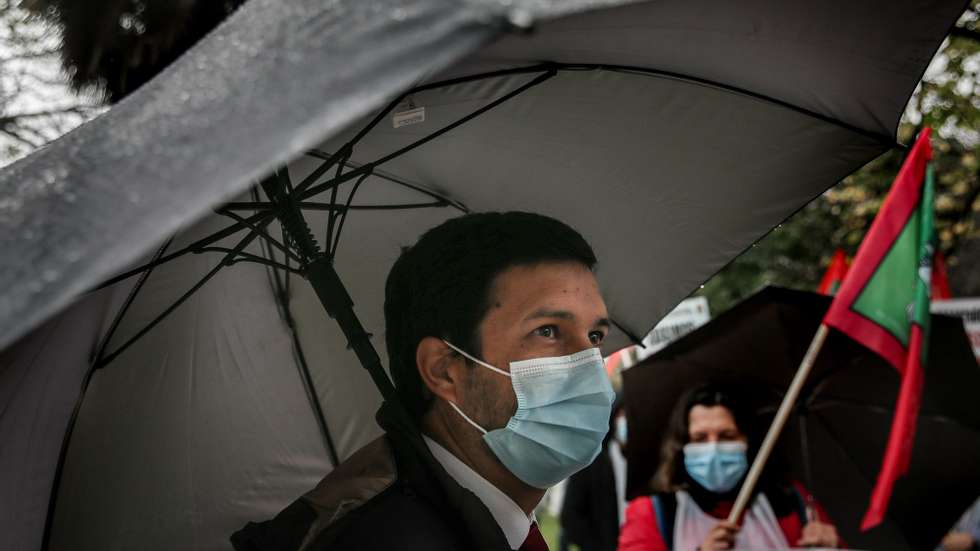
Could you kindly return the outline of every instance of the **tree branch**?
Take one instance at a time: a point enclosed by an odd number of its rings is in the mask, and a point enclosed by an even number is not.
[[[34,59],[50,57],[54,58],[60,54],[60,48],[53,47],[45,49],[30,51],[14,51],[5,56],[0,57],[0,63],[22,60],[34,60]]]
[[[72,114],[84,115],[88,108],[81,106],[71,106],[63,108],[32,112],[11,114],[11,115],[0,116],[0,128],[25,119],[40,118],[59,115]]]
[[[16,131],[7,126],[0,125],[0,134],[5,135],[31,150],[35,149],[40,146],[22,136]]]

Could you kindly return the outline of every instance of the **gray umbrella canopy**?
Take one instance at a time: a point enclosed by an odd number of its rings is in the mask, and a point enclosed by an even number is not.
[[[0,486],[17,488],[0,496],[0,509],[19,511],[1,521],[13,549],[36,548],[51,510],[50,547],[220,548],[241,523],[271,515],[373,435],[377,392],[298,270],[294,251],[285,253],[265,195],[246,189],[284,162],[317,240],[330,245],[339,232],[334,263],[375,343],[383,342],[382,293],[384,278],[400,247],[448,217],[467,211],[522,209],[553,215],[582,231],[600,255],[599,278],[622,340],[644,334],[664,311],[807,201],[891,146],[905,102],[964,2],[865,4],[785,2],[387,1],[252,0],[165,72],[99,118],[0,173],[0,348]],[[78,299],[108,277],[189,248],[194,251]],[[330,212],[348,212],[343,224],[324,240]],[[58,460],[73,405],[76,412],[70,444]],[[258,223],[269,234],[244,242]],[[212,206],[231,200],[218,214],[205,215]],[[229,225],[239,231],[207,239]]]
[[[271,169],[382,107],[385,102],[417,84],[554,62],[556,74],[490,118],[478,118],[409,158],[387,162],[383,168],[431,187],[452,190],[476,210],[521,207],[556,214],[579,227],[595,242],[606,265],[633,267],[607,274],[618,322],[640,335],[662,312],[802,204],[891,145],[899,117],[926,64],[963,7],[963,1],[864,3],[753,2],[719,6],[711,2],[473,1],[444,0],[343,2],[253,0],[160,76],[104,115],[0,173],[0,347],[11,341],[217,203],[234,195]],[[377,133],[356,149],[353,159],[370,159],[531,80],[543,71],[481,79],[420,93],[416,103],[426,107],[426,123]],[[531,33],[506,33],[515,24],[534,26]],[[619,246],[627,235],[638,242]]]

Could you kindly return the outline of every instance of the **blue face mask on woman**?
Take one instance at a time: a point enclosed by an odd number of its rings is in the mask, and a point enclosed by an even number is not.
[[[733,489],[741,480],[748,468],[747,455],[747,446],[744,442],[736,441],[721,441],[723,442],[691,443],[684,446],[684,465],[691,478],[707,490],[717,493],[725,493]]]
[[[517,400],[517,410],[505,427],[488,431],[473,421],[454,403],[448,402],[463,418],[483,433],[483,439],[503,465],[522,481],[534,487],[545,489],[568,477],[591,463],[601,450],[602,442],[608,430],[608,422],[615,395],[605,371],[603,359],[598,348],[591,348],[569,356],[538,358],[510,363],[510,373],[479,360],[447,342],[448,346],[472,361],[497,373],[510,377]]]

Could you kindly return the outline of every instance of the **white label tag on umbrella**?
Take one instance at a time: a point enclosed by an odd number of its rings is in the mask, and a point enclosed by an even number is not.
[[[393,128],[399,128],[405,126],[421,123],[425,121],[425,107],[420,107],[394,113],[393,118]]]

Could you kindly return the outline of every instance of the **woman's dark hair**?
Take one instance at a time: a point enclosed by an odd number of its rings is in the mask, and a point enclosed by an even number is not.
[[[671,414],[661,447],[659,466],[652,481],[652,487],[655,492],[672,492],[687,487],[687,478],[683,458],[683,448],[689,439],[689,413],[696,406],[714,407],[721,406],[730,411],[739,430],[749,438],[749,461],[753,459],[758,448],[757,442],[754,417],[747,404],[747,400],[733,387],[719,384],[709,384],[689,390],[680,396]]]
[[[492,285],[497,275],[511,267],[549,262],[577,262],[591,270],[597,262],[593,250],[580,234],[562,222],[545,216],[522,212],[466,214],[449,220],[425,233],[413,246],[404,249],[389,273],[386,285],[384,310],[387,348],[391,373],[398,393],[404,404],[417,420],[426,411],[431,399],[422,382],[416,366],[416,348],[424,337],[442,338],[478,357],[482,356],[482,344],[478,337],[478,328],[490,305]]]

